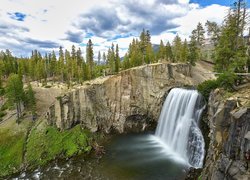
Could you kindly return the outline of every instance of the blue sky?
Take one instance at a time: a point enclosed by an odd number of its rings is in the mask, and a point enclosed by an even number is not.
[[[189,2],[193,3],[197,3],[201,5],[202,6],[208,6],[212,4],[217,4],[225,6],[230,6],[233,2],[233,0],[192,0]]]
[[[72,45],[82,48],[82,52],[85,53],[85,45],[90,37],[95,46],[94,49],[96,56],[98,51],[105,52],[112,43],[118,43],[121,49],[120,55],[124,55],[132,39],[138,37],[143,28],[150,30],[152,37],[152,43],[159,44],[161,39],[165,42],[174,40],[173,39],[177,32],[182,39],[186,38],[188,39],[191,32],[196,26],[198,22],[205,24],[206,20],[214,21],[220,24],[225,16],[229,5],[231,4],[232,0],[145,0],[76,0],[20,0],[16,1],[12,0],[1,0],[0,13],[0,50],[9,49],[17,56],[29,56],[32,49],[37,49],[43,53],[54,50],[58,52],[59,46],[70,49]]]

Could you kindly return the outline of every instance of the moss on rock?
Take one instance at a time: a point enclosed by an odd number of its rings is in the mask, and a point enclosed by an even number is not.
[[[3,177],[19,171],[24,167],[33,168],[42,165],[46,164],[47,162],[59,157],[64,158],[70,157],[77,154],[90,152],[91,147],[89,144],[90,138],[90,134],[87,130],[83,130],[79,124],[72,129],[60,132],[57,128],[47,125],[44,121],[36,122],[33,126],[29,132],[30,126],[31,128],[32,121],[28,120],[23,120],[18,126],[14,121],[6,125],[2,125],[0,128],[0,177]]]

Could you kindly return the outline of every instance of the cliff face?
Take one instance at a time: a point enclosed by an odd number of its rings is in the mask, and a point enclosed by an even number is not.
[[[250,107],[249,109],[250,101],[250,87],[230,96],[232,98],[226,98],[224,94],[221,90],[215,90],[210,96],[208,107],[208,118],[210,130],[209,139],[210,137],[210,142],[204,169],[202,173],[202,179],[223,180],[235,179],[244,180],[249,180],[250,176]]]
[[[148,65],[120,72],[118,75],[104,78],[96,82],[90,82],[90,84],[77,88],[66,94],[60,97],[58,97],[56,101],[49,109],[46,116],[49,124],[54,125],[61,129],[66,129],[70,128],[76,124],[80,123],[87,128],[94,132],[98,130],[106,132],[114,131],[122,133],[124,130],[128,131],[134,128],[138,130],[144,130],[150,124],[158,119],[163,101],[164,101],[168,91],[173,87],[187,85],[191,85],[199,83],[200,79],[195,79],[191,77],[191,68],[189,65],[181,64],[159,64]],[[196,74],[192,72],[192,77]]]

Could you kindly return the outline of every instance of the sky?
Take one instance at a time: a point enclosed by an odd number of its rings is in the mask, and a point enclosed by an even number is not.
[[[221,24],[227,12],[229,6],[232,4],[233,0],[0,0],[0,50],[10,49],[14,55],[20,57],[26,57],[30,55],[32,50],[37,49],[43,54],[53,50],[58,52],[60,46],[69,50],[74,45],[81,49],[84,55],[88,39],[91,39],[94,45],[95,57],[100,52],[106,52],[112,43],[119,44],[120,52],[120,57],[125,54],[132,39],[138,37],[143,28],[151,32],[151,40],[153,44],[159,44],[161,39],[165,43],[173,40],[177,33],[183,39],[188,38],[191,32],[196,26],[199,21],[204,25],[207,20],[214,21]]]

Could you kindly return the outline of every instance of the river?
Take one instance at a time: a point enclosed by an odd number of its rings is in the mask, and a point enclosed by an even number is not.
[[[186,172],[188,167],[182,161],[175,158],[173,154],[170,153],[156,140],[154,135],[150,134],[129,134],[114,136],[108,140],[108,141],[105,145],[105,153],[102,158],[98,158],[93,154],[89,156],[84,155],[76,156],[67,160],[56,160],[43,167],[37,169],[29,172],[22,172],[11,177],[10,179],[84,179],[117,180],[115,179],[124,180],[174,180],[180,180],[185,178]]]

